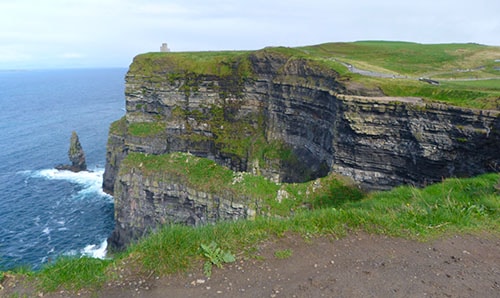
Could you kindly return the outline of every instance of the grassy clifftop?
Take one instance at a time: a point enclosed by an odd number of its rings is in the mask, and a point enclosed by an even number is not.
[[[407,42],[361,41],[349,43],[329,43],[295,48],[275,47],[254,51],[234,51],[149,53],[138,55],[130,67],[130,73],[150,77],[167,76],[171,80],[187,74],[212,75],[222,77],[232,76],[242,80],[254,77],[254,69],[250,61],[250,55],[259,56],[266,55],[289,59],[304,59],[315,65],[331,69],[343,76],[342,80],[359,83],[371,88],[380,88],[387,96],[415,96],[461,106],[490,109],[500,109],[500,47],[487,46],[476,44],[420,44]],[[440,86],[433,86],[417,80],[421,77],[430,78],[440,81]],[[373,74],[368,76],[350,72],[349,65]]]
[[[474,70],[474,74],[480,77],[493,76],[499,76],[500,72],[494,69],[496,65],[495,59],[500,59],[500,47],[495,47],[476,44],[422,44],[406,42],[361,41],[350,43],[331,43],[299,48],[312,56],[324,58],[329,58],[333,57],[363,69],[412,76],[435,76],[439,78],[450,76],[460,77],[462,73]],[[462,77],[469,77],[465,73]]]

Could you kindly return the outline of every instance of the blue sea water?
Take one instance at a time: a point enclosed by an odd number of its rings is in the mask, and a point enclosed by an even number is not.
[[[36,269],[62,255],[86,255],[103,258],[106,248],[106,239],[114,227],[112,197],[102,192],[102,177],[105,160],[105,150],[109,125],[124,114],[124,76],[127,69],[81,69],[67,70],[0,71],[0,271],[22,266],[29,266]],[[55,165],[69,163],[68,155],[69,141],[73,130],[77,132],[86,156],[89,171],[77,173],[54,170]]]

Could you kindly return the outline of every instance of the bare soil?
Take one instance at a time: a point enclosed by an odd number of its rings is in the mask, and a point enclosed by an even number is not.
[[[163,277],[137,275],[132,268],[122,269],[123,279],[108,284],[97,292],[83,291],[79,293],[60,292],[47,294],[29,293],[29,297],[102,297],[280,297],[500,297],[500,237],[496,234],[450,236],[427,242],[423,242],[370,234],[358,233],[336,240],[325,237],[307,240],[297,235],[289,235],[264,243],[250,256],[238,256],[237,262],[225,265],[223,269],[215,268],[211,278],[206,278],[201,269],[185,273]],[[0,293],[0,297],[19,297],[13,293],[26,294],[29,287],[8,278],[2,283],[5,287]]]

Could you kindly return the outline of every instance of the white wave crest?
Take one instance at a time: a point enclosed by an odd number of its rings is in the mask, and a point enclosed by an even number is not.
[[[100,245],[96,245],[92,244],[93,245],[88,245],[81,251],[81,255],[91,257],[93,258],[104,259],[106,258],[107,250],[107,240],[104,240]]]
[[[33,173],[32,176],[33,177],[43,178],[51,180],[63,180],[78,184],[84,187],[79,193],[83,195],[89,193],[96,193],[102,196],[107,197],[111,199],[111,196],[107,194],[102,190],[102,186],[104,169],[97,169],[94,171],[86,171],[74,172],[65,170],[49,169],[43,169],[45,170],[40,170]]]

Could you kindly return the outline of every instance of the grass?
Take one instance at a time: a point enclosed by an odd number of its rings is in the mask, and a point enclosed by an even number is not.
[[[413,80],[397,80],[397,83],[379,79],[364,79],[367,83],[374,86],[378,86],[388,95],[405,97],[409,96],[414,97],[420,97],[426,99],[459,106],[469,107],[483,109],[500,109],[498,100],[500,93],[495,83],[497,80],[466,82],[442,82],[439,86],[435,86]]]
[[[147,76],[169,72],[181,75],[187,73],[209,75],[216,75],[222,77],[232,75],[236,71],[244,76],[251,76],[252,72],[246,59],[250,52],[246,51],[209,51],[205,52],[192,52],[148,53],[139,55],[134,58],[134,62],[130,68],[130,72],[141,74]],[[170,78],[175,79],[175,77]]]
[[[274,252],[274,256],[278,259],[286,259],[291,257],[293,253],[294,252],[290,249],[285,249],[281,250],[278,250]]]
[[[155,136],[165,131],[166,127],[166,123],[159,121],[155,122],[146,122],[130,123],[128,126],[128,133],[134,136],[142,137]]]
[[[331,43],[299,48],[317,58],[326,61],[333,59],[349,63],[359,68],[383,73],[394,74],[408,77],[408,79],[389,79],[364,77],[359,75],[347,75],[354,80],[373,87],[380,87],[388,96],[414,96],[426,99],[439,101],[454,105],[476,108],[493,109],[500,109],[498,100],[500,96],[499,87],[500,71],[495,70],[495,61],[500,55],[500,47],[494,47],[475,44],[422,44],[403,42],[365,41],[366,42],[343,43]],[[433,77],[441,81],[441,86],[433,86],[417,81],[417,77]],[[483,80],[468,80],[471,78],[475,78]],[[455,79],[466,79],[461,81]]]
[[[126,264],[145,274],[163,275],[187,270],[196,266],[201,266],[206,257],[200,248],[202,244],[213,243],[222,251],[231,252],[238,258],[246,258],[254,255],[255,247],[260,242],[289,233],[297,233],[309,238],[325,235],[340,237],[352,231],[363,231],[420,240],[426,240],[448,233],[472,233],[481,232],[498,233],[500,229],[500,193],[495,189],[500,179],[500,174],[486,174],[477,177],[464,179],[449,179],[422,189],[408,186],[404,186],[388,191],[367,194],[362,198],[337,200],[334,193],[330,194],[330,201],[335,204],[322,204],[316,208],[303,208],[286,217],[280,216],[261,216],[252,221],[244,220],[233,222],[225,222],[195,228],[177,225],[166,226],[129,247],[128,251],[110,260],[99,260],[87,258],[62,258],[47,266],[39,272],[32,273],[34,279],[44,291],[53,291],[61,289],[76,290],[83,288],[97,289],[107,281],[115,278],[114,269],[119,268],[120,264]],[[293,252],[285,250],[277,253],[276,258],[285,258]],[[315,197],[314,199],[327,200],[328,198]],[[302,185],[303,190],[308,186]]]
[[[55,263],[44,268],[34,276],[41,287],[46,291],[55,291],[63,285],[66,290],[72,291],[76,291],[80,289],[89,287],[96,288],[102,285],[107,279],[106,270],[113,261],[97,259],[86,257],[79,258],[69,257],[63,257],[58,259]]]
[[[356,66],[370,70],[379,71],[384,68],[388,74],[393,72],[405,75],[421,76],[430,73],[452,71],[459,69],[472,69],[481,66],[491,66],[495,64],[494,60],[498,59],[500,48],[468,43],[470,44],[423,44],[407,42],[377,41],[361,41],[349,43],[329,43],[306,47],[299,48],[311,55],[324,58],[335,57],[342,61],[350,63]]]

